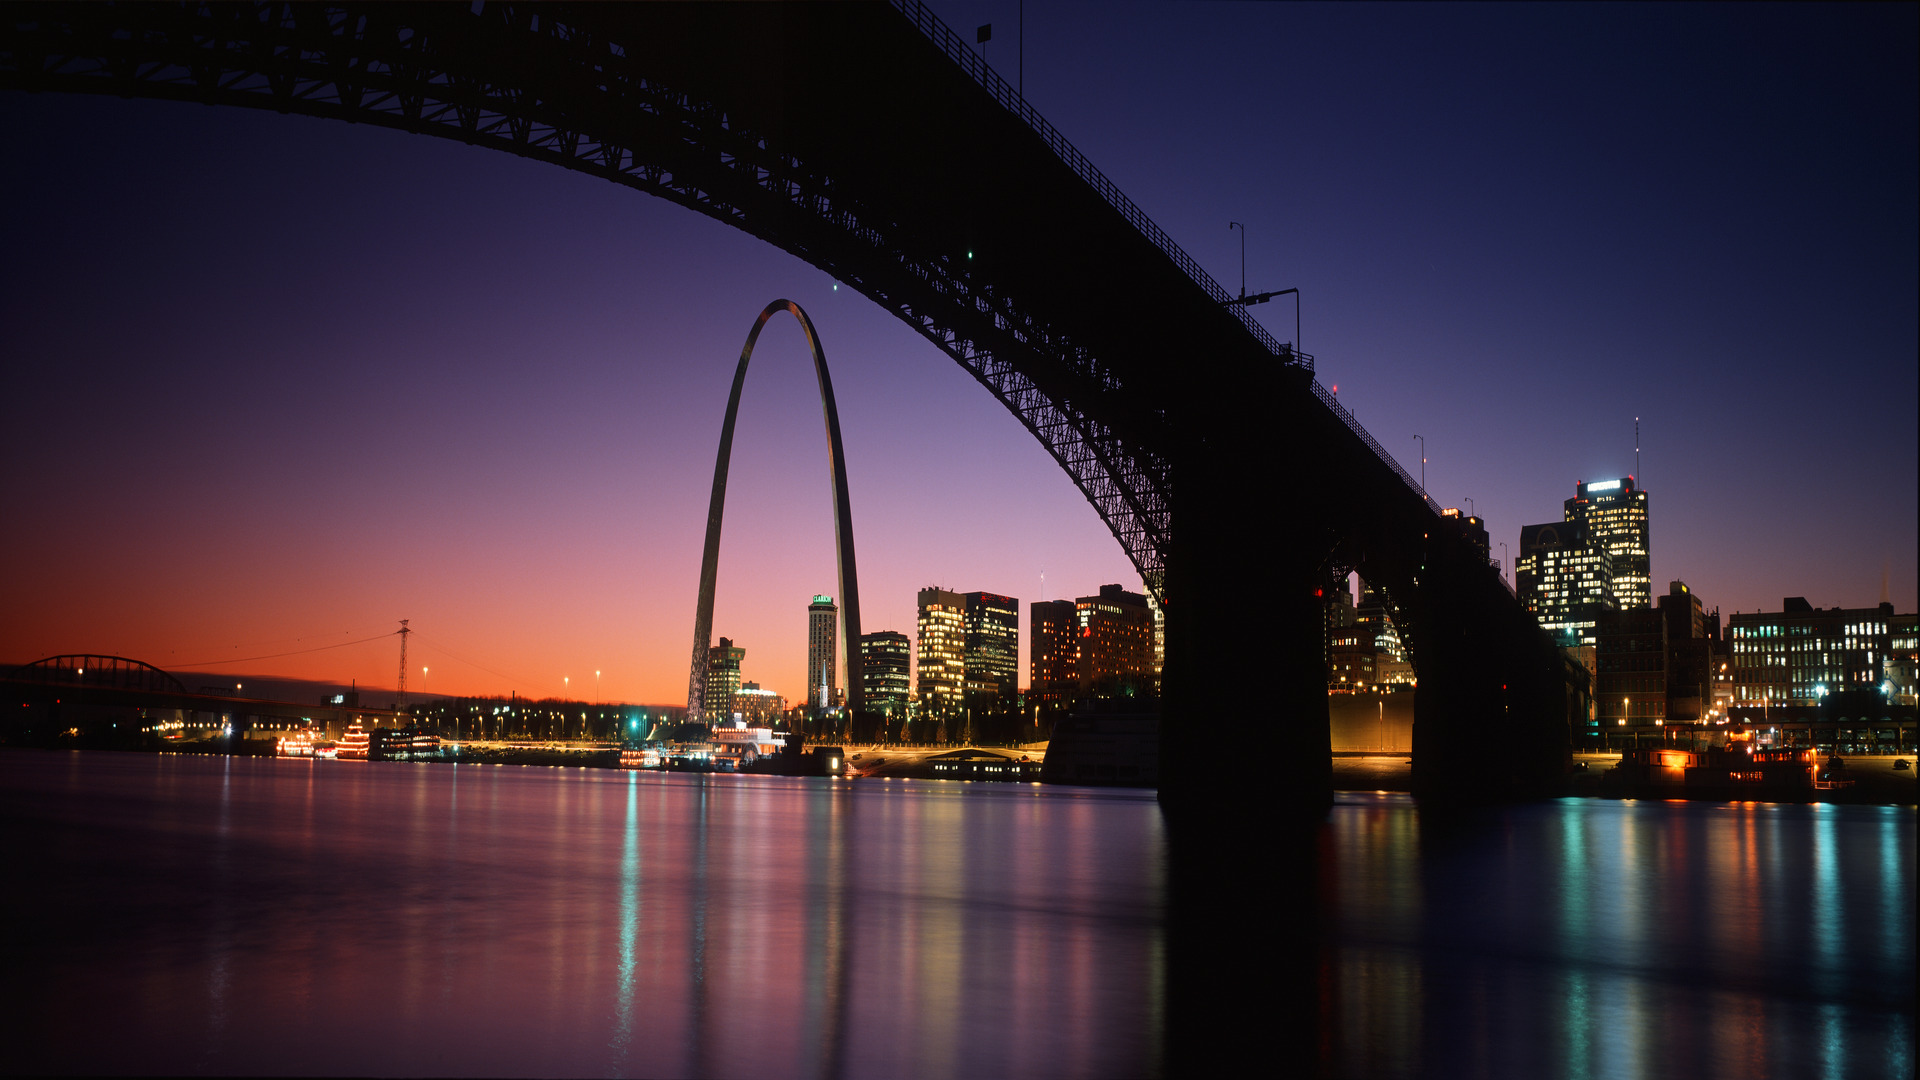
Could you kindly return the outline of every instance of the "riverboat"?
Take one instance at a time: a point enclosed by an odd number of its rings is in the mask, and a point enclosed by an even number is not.
[[[758,760],[782,753],[786,747],[785,734],[768,728],[748,727],[738,721],[716,725],[712,728],[710,737],[713,749],[711,759],[721,771],[738,771],[751,768]]]
[[[662,758],[658,751],[650,748],[626,748],[621,751],[619,766],[624,769],[659,769],[662,764]]]
[[[295,733],[294,735],[276,740],[276,756],[310,758],[319,756],[316,752],[320,744],[317,740],[318,733],[310,728]]]
[[[1724,799],[1738,801],[1803,801],[1815,798],[1816,794],[1852,786],[1841,772],[1845,763],[1836,757],[1823,763],[1817,749],[1756,747],[1749,743],[1735,743],[1726,747],[1692,751],[1667,748],[1627,750],[1617,765],[1602,776],[1603,790],[1610,794],[1627,797],[1663,797]]]
[[[345,759],[365,760],[369,758],[371,738],[358,721],[354,721],[349,727],[338,743],[336,750],[338,758]]]
[[[437,735],[421,731],[408,729],[378,729],[371,733],[368,757],[373,760],[400,760],[436,756],[440,753],[441,741]]]

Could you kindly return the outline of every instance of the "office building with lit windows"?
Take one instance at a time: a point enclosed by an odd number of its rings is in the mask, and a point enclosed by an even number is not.
[[[920,719],[938,731],[959,730],[948,725],[963,716],[966,679],[966,598],[961,594],[931,587],[918,591],[918,647],[916,689]]]
[[[1515,589],[1517,596],[1564,649],[1596,645],[1596,623],[1601,613],[1617,609],[1612,589],[1615,578],[1611,553],[1582,522],[1567,521],[1524,526],[1520,532],[1518,557],[1515,566]]]
[[[1914,615],[1896,615],[1890,602],[1863,609],[1815,609],[1804,597],[1788,597],[1781,612],[1736,613],[1728,618],[1734,705],[1772,707],[1818,705],[1823,697],[1839,692],[1878,689],[1892,701],[1912,700],[1915,644]]]
[[[1082,697],[1151,696],[1154,687],[1153,618],[1145,596],[1122,589],[1118,584],[1103,585],[1098,595],[1078,598],[1075,602],[1078,635],[1077,690]]]
[[[1391,616],[1387,598],[1383,592],[1366,583],[1363,578],[1354,621],[1354,632],[1362,642],[1370,642],[1383,663],[1406,665],[1407,658],[1405,650]]]
[[[1016,598],[985,592],[965,593],[965,662],[966,700],[969,707],[976,710],[1010,707],[1017,701],[1019,627],[1018,602]]]
[[[832,708],[838,701],[838,608],[831,596],[815,595],[808,608],[808,703],[813,709],[822,711]]]
[[[1036,710],[1036,721],[1043,733],[1051,730],[1051,724],[1071,706],[1078,682],[1078,621],[1076,604],[1071,600],[1035,601],[1029,605],[1029,673],[1028,704]]]
[[[860,653],[863,676],[863,692],[866,709],[881,716],[890,725],[896,725],[906,719],[910,697],[911,641],[904,633],[889,630],[861,634]]]
[[[709,648],[705,687],[702,700],[708,723],[721,723],[731,720],[736,696],[741,687],[741,673],[745,650],[735,646],[731,638],[721,637],[718,645]]]
[[[1564,503],[1564,521],[1584,525],[1593,544],[1607,551],[1611,564],[1611,590],[1614,606],[1621,610],[1650,609],[1654,605],[1651,591],[1649,526],[1647,493],[1637,487],[1633,476],[1612,480],[1578,484],[1575,496]]]
[[[744,682],[733,698],[733,713],[748,727],[772,728],[782,718],[786,707],[784,697],[775,691],[767,690],[752,682]]]

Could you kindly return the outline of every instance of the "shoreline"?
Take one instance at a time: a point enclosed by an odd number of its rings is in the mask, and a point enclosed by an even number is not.
[[[1573,755],[1575,762],[1587,766],[1586,771],[1571,774],[1563,797],[1696,802],[1911,806],[1920,805],[1920,768],[1897,773],[1890,766],[1895,760],[1915,761],[1914,755],[1861,755],[1844,758],[1856,786],[1838,791],[1806,792],[1806,797],[1780,797],[1777,791],[1762,799],[1732,799],[1720,793],[1689,792],[1684,789],[1621,789],[1602,780],[1620,754],[1581,753]],[[1333,793],[1412,793],[1412,755],[1406,751],[1334,751],[1331,757]],[[377,762],[383,764],[510,765],[559,768],[591,768],[619,772],[619,750],[516,748],[462,752],[459,756],[402,759]],[[0,745],[0,751],[37,751],[53,753],[84,751],[141,754],[173,754],[283,760],[312,760],[259,753],[235,753],[206,746],[145,748]],[[891,775],[868,777],[850,773],[845,779],[924,779],[883,770]],[[1010,783],[1006,781],[941,778],[963,783]],[[914,748],[901,756],[941,752],[931,748]],[[719,775],[762,775],[753,771]],[[675,770],[633,770],[648,772]]]

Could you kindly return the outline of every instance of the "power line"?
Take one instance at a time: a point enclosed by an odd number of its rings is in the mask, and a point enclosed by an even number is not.
[[[540,685],[538,681],[504,673],[456,655],[424,638],[418,644],[453,660],[516,684],[535,686]],[[414,630],[412,634],[416,637],[420,631]]]
[[[299,655],[351,646],[379,640],[399,632],[392,631],[383,634],[358,640],[306,649],[252,657],[194,662],[169,663],[171,667],[182,669],[191,669]]]

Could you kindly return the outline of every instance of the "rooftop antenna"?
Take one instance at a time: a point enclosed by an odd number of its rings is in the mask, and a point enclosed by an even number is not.
[[[1644,485],[1640,477],[1640,433],[1639,428],[1640,418],[1636,415],[1635,422],[1635,434],[1634,438],[1635,464],[1634,475],[1639,488],[1644,490]]]

